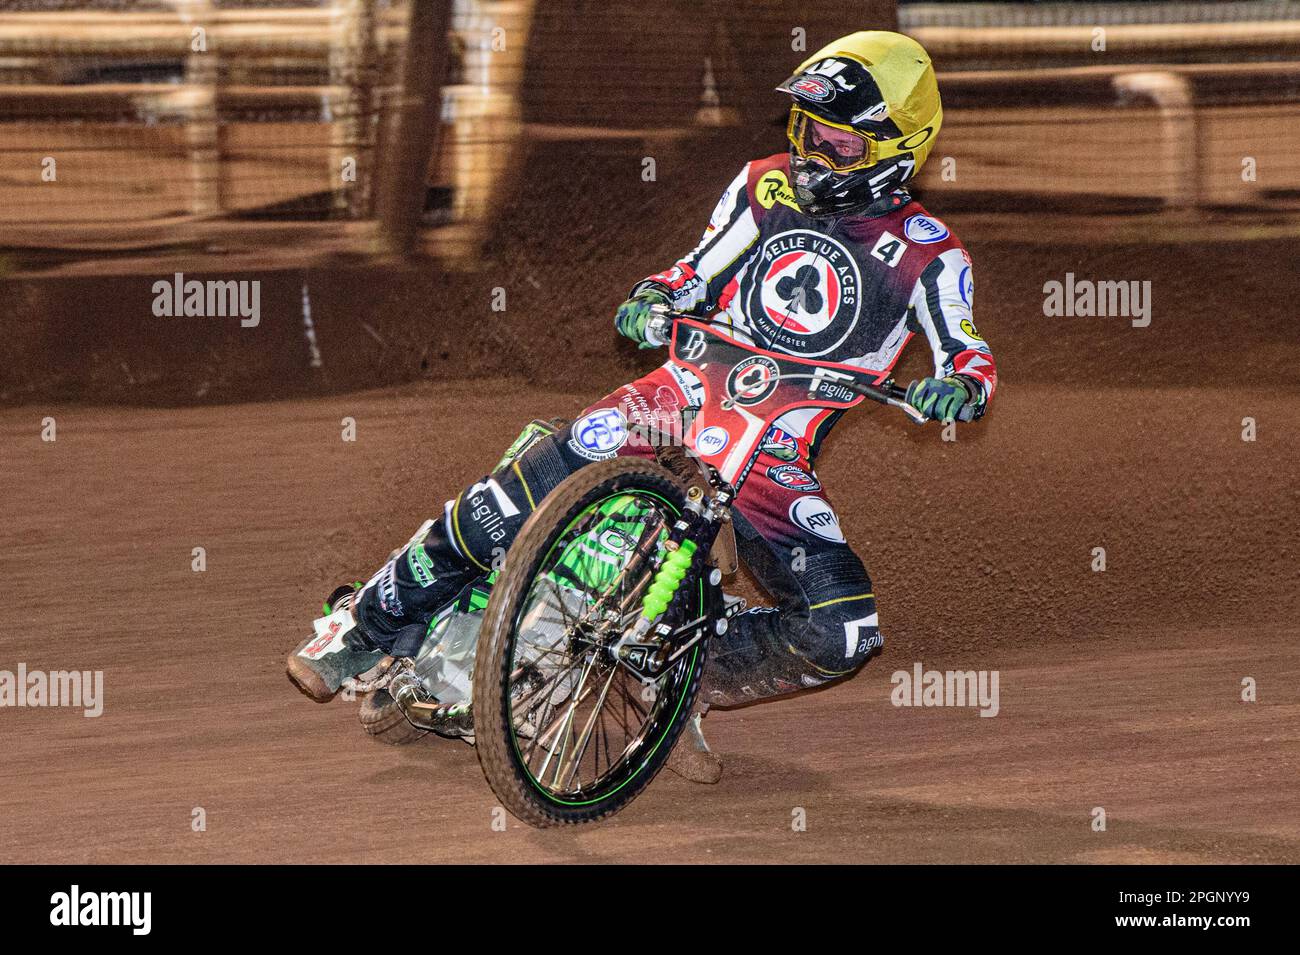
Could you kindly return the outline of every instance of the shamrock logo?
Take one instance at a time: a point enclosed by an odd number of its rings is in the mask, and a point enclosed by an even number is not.
[[[804,265],[797,270],[794,277],[786,276],[777,283],[776,292],[780,297],[788,302],[791,310],[800,310],[811,315],[821,311],[823,304],[822,294],[817,290],[821,279],[818,271],[813,265]]]

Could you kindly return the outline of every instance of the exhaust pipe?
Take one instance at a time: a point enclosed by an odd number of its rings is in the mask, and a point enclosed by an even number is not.
[[[462,735],[472,734],[471,704],[465,702],[441,703],[427,694],[413,669],[406,666],[393,676],[386,688],[408,721],[417,728],[429,730],[445,735]]]

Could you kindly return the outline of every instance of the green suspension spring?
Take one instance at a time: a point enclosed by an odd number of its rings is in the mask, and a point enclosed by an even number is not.
[[[652,620],[665,611],[690,567],[697,546],[695,542],[689,539],[682,542],[678,548],[670,552],[661,565],[644,598],[642,613],[646,620]]]

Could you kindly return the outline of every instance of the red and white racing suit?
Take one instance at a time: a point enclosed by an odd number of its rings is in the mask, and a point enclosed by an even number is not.
[[[993,358],[972,322],[973,283],[970,257],[950,229],[902,191],[883,198],[861,212],[813,219],[798,209],[790,186],[787,154],[748,163],[725,191],[698,246],[666,271],[650,276],[633,291],[652,284],[668,291],[675,309],[710,315],[730,326],[732,336],[764,349],[874,370],[892,369],[911,337],[923,334],[933,354],[935,377],[960,374],[991,396],[997,383]],[[703,693],[711,703],[734,704],[817,685],[854,672],[882,645],[875,596],[866,570],[846,541],[826,490],[812,466],[819,446],[842,411],[807,409],[786,413],[767,434],[759,458],[739,493],[734,509],[739,554],[777,602],[775,607],[746,610],[711,646]],[[357,601],[360,627],[385,647],[416,645],[429,618],[508,546],[537,501],[583,464],[620,454],[653,455],[653,448],[627,439],[630,426],[661,426],[702,401],[703,389],[693,373],[671,361],[595,403],[560,432],[536,444],[513,466],[487,476],[446,504],[443,515],[376,574]]]

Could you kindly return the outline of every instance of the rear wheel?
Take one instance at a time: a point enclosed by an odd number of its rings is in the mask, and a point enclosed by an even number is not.
[[[565,480],[534,512],[517,537],[488,604],[478,646],[474,683],[474,709],[478,756],[488,782],[506,807],[524,822],[541,827],[596,821],[620,810],[645,788],[664,765],[688,718],[704,667],[706,640],[699,640],[655,680],[644,680],[615,658],[612,647],[640,614],[641,598],[661,542],[684,509],[684,487],[659,465],[631,458],[617,458],[589,465]],[[703,618],[706,602],[700,573],[685,578],[660,621],[679,626]]]
[[[414,726],[409,722],[392,696],[384,689],[369,692],[362,700],[358,710],[358,718],[366,733],[381,742],[391,745],[402,745],[417,741],[427,735],[427,731]]]

